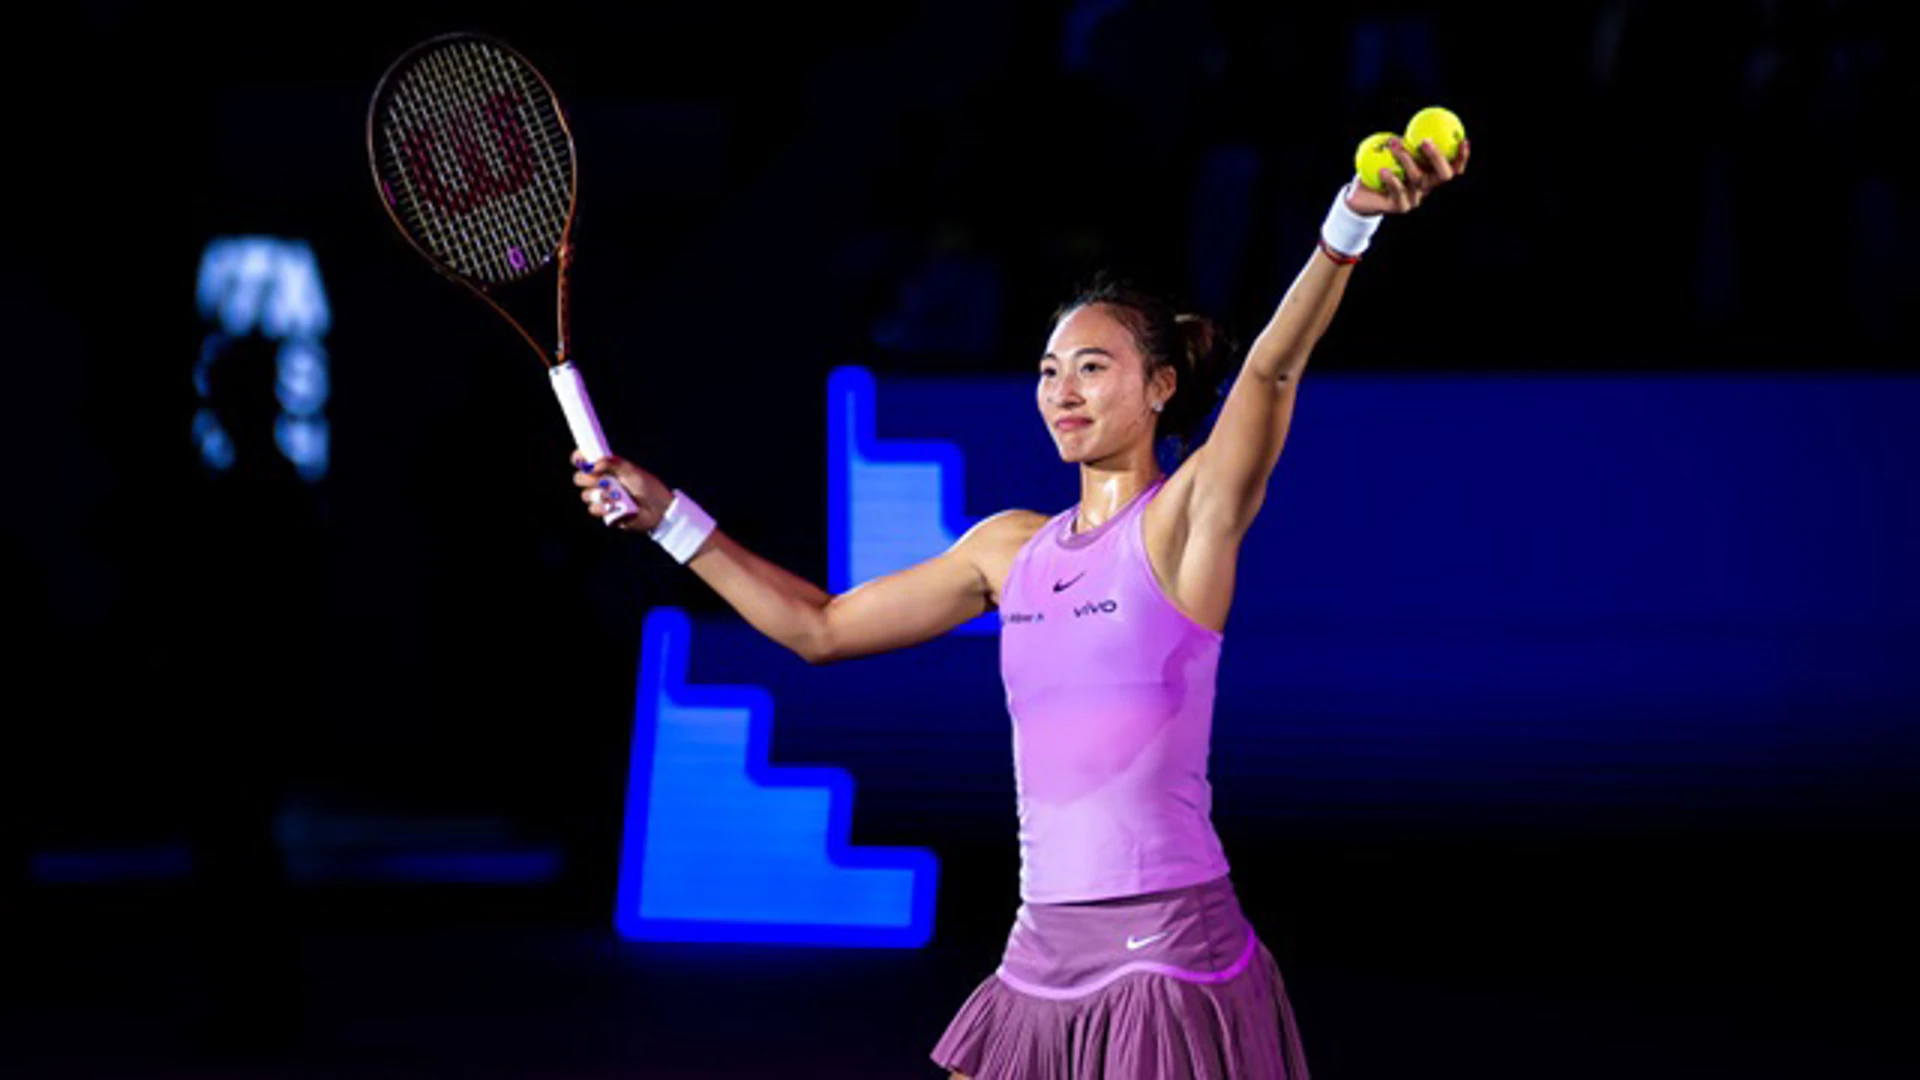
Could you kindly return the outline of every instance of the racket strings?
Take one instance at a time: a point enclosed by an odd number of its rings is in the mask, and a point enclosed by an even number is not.
[[[446,217],[424,211],[425,201],[435,197],[419,188],[438,183],[439,166],[434,162],[408,161],[408,154],[431,153],[432,141],[413,141],[434,130],[436,118],[429,113],[427,101],[413,88],[404,86],[395,93],[389,112],[389,121],[382,133],[387,144],[390,180],[403,196],[396,204],[407,226],[433,252],[463,274],[471,270],[465,245],[450,226]]]
[[[560,124],[557,108],[553,107],[544,87],[521,65],[497,52],[485,50],[492,65],[488,72],[517,91],[516,101],[541,102],[547,107],[533,109],[537,123],[530,125],[515,123],[510,126],[517,148],[525,158],[538,161],[570,163],[571,155],[566,135]],[[509,216],[530,233],[545,233],[557,226],[562,230],[567,217],[570,191],[562,168],[535,170],[526,189],[530,199],[512,201],[505,207]],[[541,260],[560,243],[557,232],[553,241],[542,246]],[[536,135],[539,147],[530,146],[529,129]]]
[[[482,275],[492,280],[510,279],[527,269],[541,254],[513,241],[537,237],[540,223],[531,220],[524,199],[493,197],[490,188],[505,188],[517,193],[526,190],[526,176],[515,174],[526,168],[524,155],[515,169],[513,137],[520,130],[519,117],[514,115],[494,130],[502,136],[498,141],[487,140],[505,162],[486,161],[468,177],[470,189],[480,192],[479,215],[459,215],[451,222],[468,246],[468,251],[483,263]],[[465,151],[464,161],[480,160],[471,149],[482,121],[498,121],[498,116],[482,116],[483,111],[515,107],[522,98],[501,95],[503,80],[485,62],[491,58],[475,44],[433,56],[440,81],[454,88],[455,100],[461,100],[463,125],[450,129],[456,152]],[[501,163],[509,171],[503,179],[497,179]]]
[[[382,170],[397,217],[425,248],[459,274],[492,284],[524,277],[545,264],[559,244],[571,212],[572,148],[557,108],[544,84],[522,61],[484,42],[466,39],[426,52],[396,81],[378,133],[377,145],[383,152]]]
[[[530,195],[526,198],[501,199],[489,204],[506,223],[506,232],[512,236],[542,237],[543,241],[532,247],[519,247],[520,265],[511,264],[515,248],[493,250],[497,270],[510,279],[542,263],[557,245],[566,217],[566,193],[558,188],[559,169],[537,170],[519,190]],[[527,77],[523,68],[497,52],[473,42],[467,48],[466,64],[452,65],[448,75],[458,81],[471,100],[485,101],[489,113],[512,107],[516,113],[509,122],[494,127],[511,146],[502,148],[509,155],[517,149],[523,162],[532,156],[518,104],[544,98],[544,89]],[[563,141],[557,148],[550,138],[543,142],[544,161],[565,160],[568,156]],[[557,110],[534,109],[542,121],[551,119],[557,129]],[[534,124],[536,130],[547,132],[548,123]],[[549,232],[554,236],[550,242],[543,239]]]
[[[483,198],[478,203],[479,216],[459,214],[450,222],[466,245],[467,252],[483,264],[482,277],[494,281],[510,279],[528,265],[525,246],[515,242],[537,234],[523,215],[512,213],[519,200],[508,198]],[[465,45],[433,54],[428,60],[442,84],[451,88],[458,122],[446,126],[457,153],[466,149],[465,161],[478,160],[470,148],[477,141],[483,141],[505,158],[512,149],[489,140],[475,140],[475,130],[484,120],[478,113],[494,103],[487,98],[490,80],[482,81],[484,56],[474,45]],[[494,161],[487,161],[468,178],[469,190],[485,190],[492,182]],[[520,259],[519,267],[512,265],[516,254]]]
[[[401,115],[386,130],[399,179],[412,197],[401,203],[408,222],[435,253],[449,262],[461,273],[473,272],[468,242],[449,216],[427,212],[429,202],[441,201],[441,163],[430,159],[441,141],[434,136],[444,121],[435,105],[445,105],[430,98],[419,70],[437,68],[438,53],[427,57],[395,91],[393,110]]]

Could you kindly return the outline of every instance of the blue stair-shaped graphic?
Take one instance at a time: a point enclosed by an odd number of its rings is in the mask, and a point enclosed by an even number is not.
[[[876,383],[871,373],[860,367],[843,367],[831,372],[828,388],[829,591],[837,594],[943,553],[970,527],[964,507],[964,461],[960,447],[945,441],[881,441],[875,433]],[[956,628],[963,633],[996,633],[998,621],[989,612]]]
[[[768,758],[773,712],[772,695],[758,686],[691,686],[686,683],[692,636],[690,619],[676,608],[651,611],[644,627],[640,679],[615,923],[622,936],[634,940],[764,942],[844,946],[919,947],[931,940],[938,862],[929,850],[904,848],[854,848],[849,843],[854,785],[843,769],[771,767]]]

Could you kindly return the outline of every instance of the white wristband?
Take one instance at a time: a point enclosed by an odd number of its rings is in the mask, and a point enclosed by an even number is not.
[[[684,564],[695,555],[715,528],[715,522],[696,502],[676,488],[672,500],[657,526],[648,534],[678,562]]]
[[[1337,196],[1323,224],[1321,235],[1323,242],[1334,251],[1350,258],[1356,258],[1366,251],[1384,215],[1360,215],[1347,206],[1346,197],[1349,188],[1343,187]]]

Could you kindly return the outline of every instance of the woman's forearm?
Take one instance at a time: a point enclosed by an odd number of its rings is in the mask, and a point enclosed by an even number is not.
[[[826,608],[832,597],[818,586],[752,553],[718,530],[687,565],[753,627],[772,640],[811,661],[825,648]]]
[[[1314,346],[1324,333],[1339,305],[1352,272],[1352,266],[1338,264],[1317,249],[1287,293],[1270,321],[1253,343],[1245,363],[1252,373],[1266,380],[1290,383],[1299,379]]]

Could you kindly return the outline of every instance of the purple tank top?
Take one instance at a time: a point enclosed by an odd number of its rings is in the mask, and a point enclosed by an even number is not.
[[[1021,898],[1029,903],[1062,903],[1138,895],[1207,882],[1228,873],[1228,864],[1210,819],[1211,791],[1207,771],[1215,681],[1222,635],[1191,620],[1164,594],[1153,574],[1142,539],[1142,512],[1164,482],[1162,478],[1094,531],[1072,535],[1073,509],[1051,519],[1022,547],[1010,569],[1001,600],[1001,665],[1013,726],[1021,860]]]

